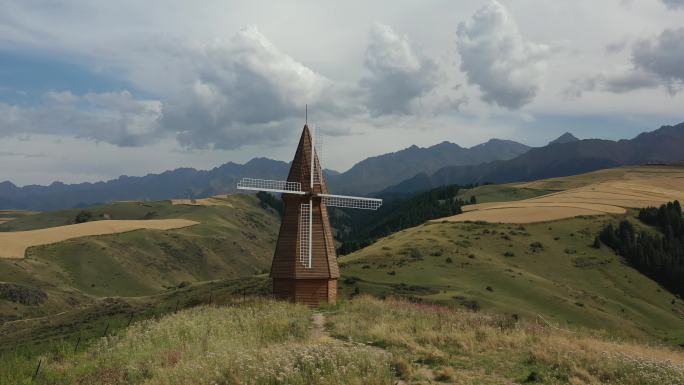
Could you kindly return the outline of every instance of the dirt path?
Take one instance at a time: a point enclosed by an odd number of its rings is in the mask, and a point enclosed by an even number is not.
[[[313,337],[318,340],[331,340],[332,338],[329,332],[325,326],[326,322],[326,318],[324,314],[319,312],[313,312],[311,319],[312,320],[311,329]]]

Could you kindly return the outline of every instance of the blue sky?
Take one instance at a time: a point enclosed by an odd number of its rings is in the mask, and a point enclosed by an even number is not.
[[[65,0],[45,2],[0,1],[0,180],[8,179],[18,184],[91,181],[113,178],[121,174],[138,175],[184,166],[210,168],[229,161],[244,162],[259,155],[289,161],[303,121],[304,104],[309,104],[310,118],[326,136],[325,165],[343,171],[363,158],[415,145],[428,146],[447,140],[469,147],[495,137],[541,146],[567,130],[582,138],[628,139],[641,132],[684,121],[684,2],[676,0],[544,2],[540,0],[394,1],[300,2],[298,7],[280,2],[206,1],[199,5],[178,1],[83,3]]]

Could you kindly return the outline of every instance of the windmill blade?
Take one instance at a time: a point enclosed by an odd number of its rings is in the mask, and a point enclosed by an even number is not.
[[[299,254],[299,262],[306,268],[311,268],[312,264],[312,202],[310,198],[309,203],[304,203],[300,205],[300,210],[299,243],[300,247]]]
[[[326,205],[336,207],[360,209],[377,210],[382,204],[382,199],[372,198],[366,198],[350,196],[326,194],[318,194],[318,196],[322,198],[322,202]]]
[[[237,183],[237,188],[241,190],[262,191],[291,194],[303,195],[307,194],[301,189],[301,183],[295,182],[272,180],[249,178],[243,178]]]
[[[323,157],[323,137],[320,133],[316,126],[313,126],[313,162],[314,160],[313,168],[314,172],[313,177],[313,184],[322,184],[324,180]]]

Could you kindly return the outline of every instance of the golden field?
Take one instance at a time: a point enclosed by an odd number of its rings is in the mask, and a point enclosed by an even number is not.
[[[78,237],[101,235],[119,233],[142,229],[166,230],[186,227],[198,224],[198,222],[184,219],[162,219],[158,220],[105,220],[26,231],[8,232],[0,232],[0,258],[23,258],[28,247],[43,245],[59,242]]]
[[[533,223],[582,216],[625,213],[626,209],[656,206],[675,200],[684,200],[684,167],[668,166],[643,166],[639,167],[610,169],[581,175],[543,180],[512,185],[517,188],[560,190],[546,195],[513,202],[493,202],[464,206],[464,213],[451,217],[440,219],[454,222],[481,221],[496,223]]]

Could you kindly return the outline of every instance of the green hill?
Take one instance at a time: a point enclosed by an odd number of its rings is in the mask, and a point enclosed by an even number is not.
[[[380,296],[399,295],[436,303],[461,306],[534,319],[542,319],[568,326],[608,330],[611,334],[648,339],[655,337],[672,344],[684,344],[684,302],[636,270],[626,265],[622,258],[606,247],[595,249],[592,242],[608,221],[617,223],[618,217],[599,217],[576,218],[554,222],[519,225],[476,223],[428,223],[393,234],[360,251],[341,258],[343,277],[342,284],[345,294],[368,293]]]
[[[168,231],[142,230],[116,234],[78,238],[54,244],[29,248],[24,259],[0,259],[0,319],[7,320],[42,316],[91,303],[98,297],[151,295],[181,283],[240,277],[266,272],[269,268],[280,219],[274,211],[264,210],[255,196],[235,195],[221,199],[221,206],[172,205],[169,201],[155,202],[125,202],[88,208],[92,218],[127,219],[146,219],[183,218],[201,222],[196,226]],[[75,209],[27,216],[1,225],[2,230],[26,230],[71,224],[80,211]],[[37,303],[16,299],[22,295],[38,295]]]

